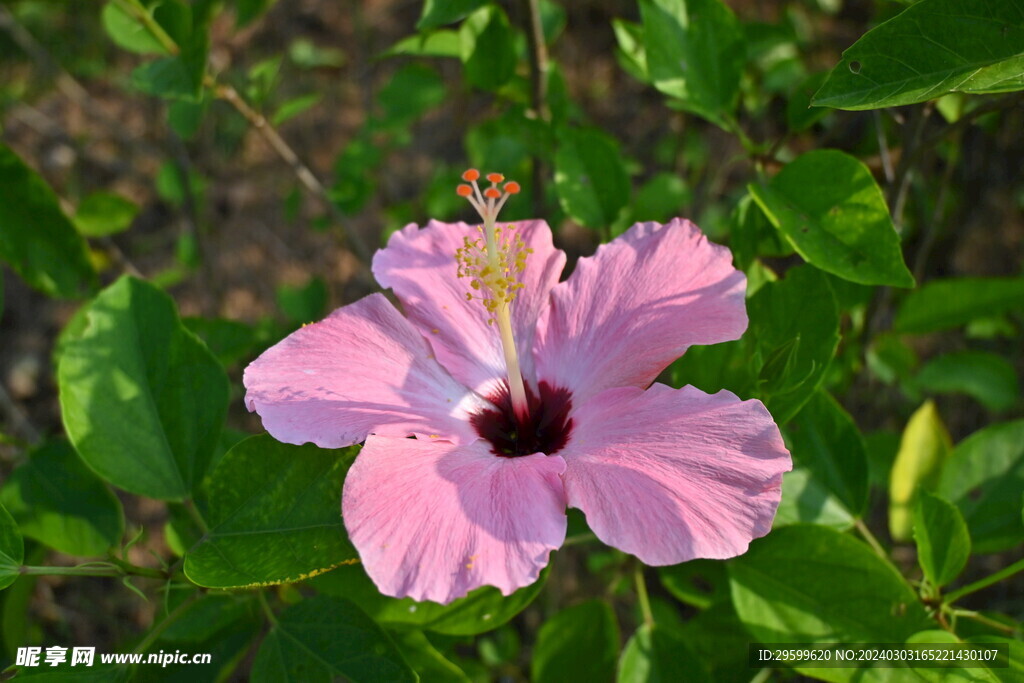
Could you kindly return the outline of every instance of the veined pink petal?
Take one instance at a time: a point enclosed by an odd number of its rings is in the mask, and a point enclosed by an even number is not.
[[[461,223],[449,224],[431,220],[423,230],[412,224],[391,235],[386,248],[377,252],[373,260],[373,273],[382,287],[393,289],[408,317],[431,343],[439,360],[454,377],[469,387],[484,394],[492,393],[494,382],[507,374],[496,326],[487,324],[488,314],[479,300],[467,301],[466,295],[470,290],[469,282],[457,277],[456,250],[463,245],[464,237],[479,238],[476,227]],[[520,280],[524,285],[512,305],[512,322],[524,377],[533,380],[532,360],[530,356],[537,319],[547,302],[549,293],[558,281],[565,263],[565,254],[553,246],[550,228],[544,221],[533,220],[512,223],[527,247],[533,249]],[[510,224],[498,223],[503,228]]]
[[[346,527],[370,578],[387,595],[447,603],[483,585],[496,586],[505,596],[537,579],[551,552],[563,543],[566,531],[565,498],[560,475],[566,468],[561,457],[538,454],[515,458],[496,457],[484,441],[461,445],[443,442],[370,436],[349,472],[344,485],[342,509]]]
[[[781,495],[782,473],[791,469],[791,458],[768,411],[756,400],[741,401],[726,390],[710,396],[690,386],[678,390],[656,383],[648,391],[627,387],[608,390],[580,407],[573,415],[575,426],[572,440],[561,453],[568,465],[564,477],[569,506],[582,509],[592,530],[603,542],[630,553],[650,565],[670,565],[696,558],[724,559],[744,553],[750,541],[769,532]]]
[[[468,422],[467,411],[477,412],[481,407],[480,400],[455,380],[438,364],[425,340],[381,294],[373,294],[337,310],[324,320],[301,328],[269,349],[245,369],[243,381],[247,391],[245,402],[250,411],[259,412],[266,430],[281,442],[297,444],[312,442],[323,448],[337,448],[360,442],[370,433],[398,436],[434,434],[458,441],[471,441],[477,437]]]
[[[620,386],[645,387],[690,345],[716,343],[740,338],[746,327],[745,276],[732,267],[729,250],[709,242],[695,225],[686,220],[676,219],[667,224],[640,223],[609,244],[600,246],[593,257],[580,259],[570,278],[553,289],[550,308],[540,317],[535,348],[537,378],[571,389],[575,398],[583,401],[605,389]]]

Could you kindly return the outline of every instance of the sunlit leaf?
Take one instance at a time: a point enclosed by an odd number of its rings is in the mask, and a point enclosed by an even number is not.
[[[837,150],[817,150],[803,155],[787,165],[767,183],[750,185],[749,190],[772,222],[807,262],[847,280],[863,284],[913,287],[914,281],[902,258],[899,238],[893,226],[883,194],[866,166],[855,158]]]
[[[651,81],[658,90],[674,98],[680,106],[722,126],[734,110],[745,54],[742,32],[738,21],[729,8],[718,0],[641,0],[640,5],[642,19],[647,71]]]
[[[942,498],[926,491],[921,491],[918,496],[914,511],[914,536],[918,551],[918,560],[928,581],[935,587],[941,587],[953,581],[963,569],[970,555],[971,541],[966,524],[958,509],[953,505]]]
[[[594,129],[567,129],[560,134],[555,159],[555,183],[560,202],[566,213],[579,223],[588,227],[606,229],[614,222],[629,200],[630,184],[622,156],[615,142],[606,135]]]
[[[463,63],[466,80],[473,85],[484,90],[495,90],[511,78],[515,68],[516,58],[513,34],[508,18],[500,7],[493,5],[485,5],[467,18],[460,28],[461,51],[460,56]]]
[[[741,620],[757,641],[764,643],[810,642],[901,642],[914,633],[931,627],[932,623],[914,592],[893,567],[880,558],[865,544],[848,535],[821,526],[795,525],[774,530],[767,537],[753,541],[748,552],[729,563],[733,600]]]
[[[63,345],[58,372],[60,398],[65,428],[78,453],[90,468],[113,485],[134,493],[163,500],[181,500],[188,497],[205,473],[224,420],[228,399],[228,381],[223,369],[207,348],[181,324],[172,298],[150,284],[126,275],[102,292],[86,307],[86,327]]]
[[[88,196],[80,203],[72,220],[80,233],[88,237],[100,237],[118,233],[127,230],[138,213],[139,207],[132,202],[116,194],[105,192],[96,192]]]
[[[618,668],[617,683],[654,683],[674,681],[690,681],[702,683],[711,681],[710,675],[690,649],[684,636],[671,628],[657,624],[643,624],[634,634],[627,643],[622,653]]]
[[[973,434],[958,444],[943,471],[938,493],[959,507],[969,528],[975,552],[995,552],[1024,544],[1024,525],[1020,509],[1021,493],[1024,489],[1024,419],[990,426]]]
[[[942,468],[952,451],[951,439],[933,402],[927,401],[911,416],[902,435],[900,447],[890,473],[889,529],[894,540],[910,541],[912,528],[912,512],[916,494],[919,488],[934,490],[938,483]]]
[[[888,21],[869,31],[843,53],[843,57],[814,98],[814,105],[856,110],[896,106],[929,100],[953,91],[982,92],[1017,88],[1024,68],[1024,4],[1019,0],[921,0]]]

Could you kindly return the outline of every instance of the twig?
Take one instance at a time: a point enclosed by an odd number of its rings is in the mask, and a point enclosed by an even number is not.
[[[313,194],[322,200],[337,223],[341,227],[350,246],[364,264],[368,264],[372,257],[371,251],[364,240],[354,231],[349,229],[344,217],[333,202],[325,187],[263,115],[253,109],[238,93],[232,86],[215,83],[208,75],[206,82],[216,96],[230,104],[259,132],[275,151],[292,169],[301,183]]]
[[[548,54],[544,36],[538,0],[524,0],[527,9],[528,25],[526,30],[532,88],[532,104],[537,117],[542,121],[549,122],[552,117],[547,99],[549,76]],[[544,184],[548,172],[540,155],[534,155],[532,162],[533,208],[535,217],[539,218],[543,216],[546,210]]]
[[[894,182],[895,176],[892,161],[885,134],[880,111],[876,109],[872,111],[873,119],[875,124],[879,153],[886,181],[889,186]]]
[[[1022,559],[989,576],[972,583],[957,590],[949,592],[946,597],[947,602],[951,603],[956,601],[965,596],[980,590],[1020,572],[1024,571],[1024,559]]]
[[[649,599],[646,583],[643,573],[643,567],[641,563],[637,562],[635,568],[634,577],[639,605],[645,624],[648,628],[653,627],[655,622]]]
[[[903,211],[911,180],[919,158],[917,151],[919,147],[924,128],[931,111],[931,103],[927,103],[922,106],[914,108],[910,120],[905,126],[903,151],[898,165],[893,176],[893,181],[889,183],[888,199],[893,220],[897,233],[901,233],[903,225]]]

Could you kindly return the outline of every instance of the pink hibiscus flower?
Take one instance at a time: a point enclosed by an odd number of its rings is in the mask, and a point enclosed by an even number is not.
[[[711,396],[689,386],[678,390],[652,381],[690,346],[738,339],[746,328],[744,275],[732,267],[728,249],[710,243],[689,220],[639,224],[579,263],[568,280],[559,281],[566,260],[543,220],[496,224],[497,210],[519,186],[491,173],[491,186],[481,193],[472,170],[459,190],[481,212],[483,227],[435,222],[397,231],[372,262],[377,282],[392,289],[405,310],[406,318],[381,294],[372,294],[287,337],[255,360],[245,371],[246,403],[277,440],[336,448],[366,441],[343,484],[342,513],[350,536],[370,577],[384,594],[447,603],[482,585],[496,586],[506,595],[534,581],[566,536],[566,506],[581,509],[597,538],[652,565],[669,565],[697,558],[727,558],[743,553],[752,539],[768,533],[781,495],[781,479],[792,463],[776,426],[763,404],[722,391]]]

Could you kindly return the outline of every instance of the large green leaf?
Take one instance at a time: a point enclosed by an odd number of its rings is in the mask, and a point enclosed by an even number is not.
[[[855,158],[837,150],[816,150],[803,155],[787,165],[767,183],[750,185],[749,190],[768,217],[805,260],[819,268],[845,279],[862,284],[912,287],[915,281],[903,261],[899,240],[882,193],[867,167]]]
[[[745,56],[742,31],[736,18],[726,5],[718,0],[640,0],[647,75],[658,90],[676,99],[681,107],[720,125],[724,125],[734,110]]]
[[[813,100],[813,105],[855,110],[896,106],[933,99],[949,92],[961,91],[970,92],[1000,91],[1011,88],[1024,70],[1024,2],[1020,0],[921,0],[891,19],[868,32],[847,50]]]
[[[0,143],[0,259],[6,262],[30,285],[51,296],[68,297],[81,297],[94,290],[96,278],[88,257],[86,243],[60,208],[57,196],[42,178],[28,166],[8,147]]]
[[[900,446],[890,472],[889,491],[889,522],[890,532],[894,540],[910,541],[912,530],[912,511],[919,489],[934,490],[938,484],[942,469],[952,450],[951,438],[935,406],[931,401],[927,401],[910,417],[901,437]]]
[[[484,90],[496,90],[511,78],[515,70],[516,60],[514,37],[507,16],[500,7],[493,5],[486,5],[473,13],[465,20],[460,29],[460,39],[461,43],[460,56],[463,63],[466,80],[471,84]]]
[[[825,275],[810,266],[801,266],[789,270],[783,280],[765,283],[748,302],[750,325],[749,336],[757,346],[761,364],[759,392],[777,422],[783,424],[793,417],[818,388],[838,345],[839,335],[839,317],[834,297]]]
[[[977,318],[992,316],[1020,309],[1020,304],[1024,299],[1024,278],[958,278],[927,282],[908,296],[898,310],[893,327],[898,332],[920,333],[935,331],[963,325]]]
[[[404,658],[419,676],[420,680],[430,683],[470,683],[470,678],[457,666],[447,659],[430,641],[421,630],[398,630],[388,631],[390,636],[398,647]]]
[[[81,458],[100,476],[122,489],[153,498],[169,500],[185,500],[203,477],[224,422],[229,393],[227,377],[212,353],[181,323],[172,298],[149,283],[125,275],[97,296],[86,308],[87,327],[64,345],[58,368],[60,398],[65,428]]]
[[[1002,357],[994,353],[979,351],[958,351],[938,356],[930,360],[913,379],[913,387],[927,392],[942,393],[966,393],[994,411],[1004,411],[1012,408],[1020,393],[1018,380],[1014,366]]]
[[[915,593],[894,568],[876,555],[868,546],[848,535],[816,525],[796,525],[776,529],[764,538],[753,542],[746,554],[731,561],[729,565],[733,600],[741,621],[754,637],[762,643],[810,642],[903,642],[914,633],[933,626]]]
[[[119,543],[124,531],[124,519],[121,503],[99,478],[82,463],[74,449],[66,441],[54,441],[33,452],[28,461],[13,471],[0,490],[0,501],[17,521],[22,533],[66,554],[84,556],[104,555],[108,549]]]
[[[850,528],[856,522],[853,514],[814,476],[808,470],[801,467],[797,467],[783,475],[782,496],[774,521],[774,526],[781,526],[799,523],[812,523],[843,530]]]
[[[795,461],[806,468],[856,517],[864,513],[868,499],[867,458],[862,437],[851,417],[827,392],[819,391],[807,403],[789,426],[787,433],[791,440],[791,450]]]
[[[937,588],[947,584],[956,578],[965,566],[970,554],[971,542],[967,527],[961,514],[955,506],[940,497],[925,491],[920,491],[914,511],[914,536],[918,551],[918,560],[928,581]]]
[[[531,680],[535,683],[559,683],[570,680],[579,680],[594,683],[613,680],[619,645],[619,631],[614,611],[609,604],[600,600],[591,600],[563,610],[545,621],[538,634],[531,665]]]
[[[669,627],[656,624],[644,624],[634,634],[627,643],[622,653],[618,668],[617,683],[673,683],[679,681],[702,683],[711,679],[703,664],[695,657],[683,635]],[[562,679],[566,680],[589,680],[587,679]]]
[[[193,582],[206,587],[229,588],[296,582],[358,559],[348,539],[340,513],[342,483],[358,449],[327,450],[310,445],[298,446],[282,444],[268,435],[258,435],[240,442],[225,454],[211,473],[206,487],[208,532],[186,555],[184,571]]]
[[[411,627],[449,635],[473,635],[495,629],[509,621],[537,597],[546,580],[547,570],[543,571],[537,581],[506,597],[493,587],[482,587],[446,605],[429,602],[417,602],[410,598],[396,599],[382,595],[366,574],[361,565],[342,567],[313,579],[310,584],[324,594],[351,600],[376,621],[384,625],[399,627]]]
[[[995,552],[1016,546],[1024,542],[1024,526],[1021,514],[1021,493],[1024,489],[1024,419],[990,426],[977,432],[958,444],[943,470],[938,492],[959,507],[969,528],[975,552]]]
[[[349,601],[318,595],[287,608],[277,617],[272,628],[261,645],[252,666],[251,679],[254,683],[304,683],[315,681],[347,680],[365,682],[397,683],[403,681],[417,681],[418,677],[404,660],[395,645],[378,625]]]
[[[604,229],[611,225],[629,200],[630,184],[623,159],[614,141],[597,129],[565,129],[559,136],[559,143],[555,158],[555,186],[563,210],[579,223],[588,227]]]
[[[0,504],[0,590],[9,586],[20,576],[20,568],[24,560],[24,542],[16,522],[4,507]]]

